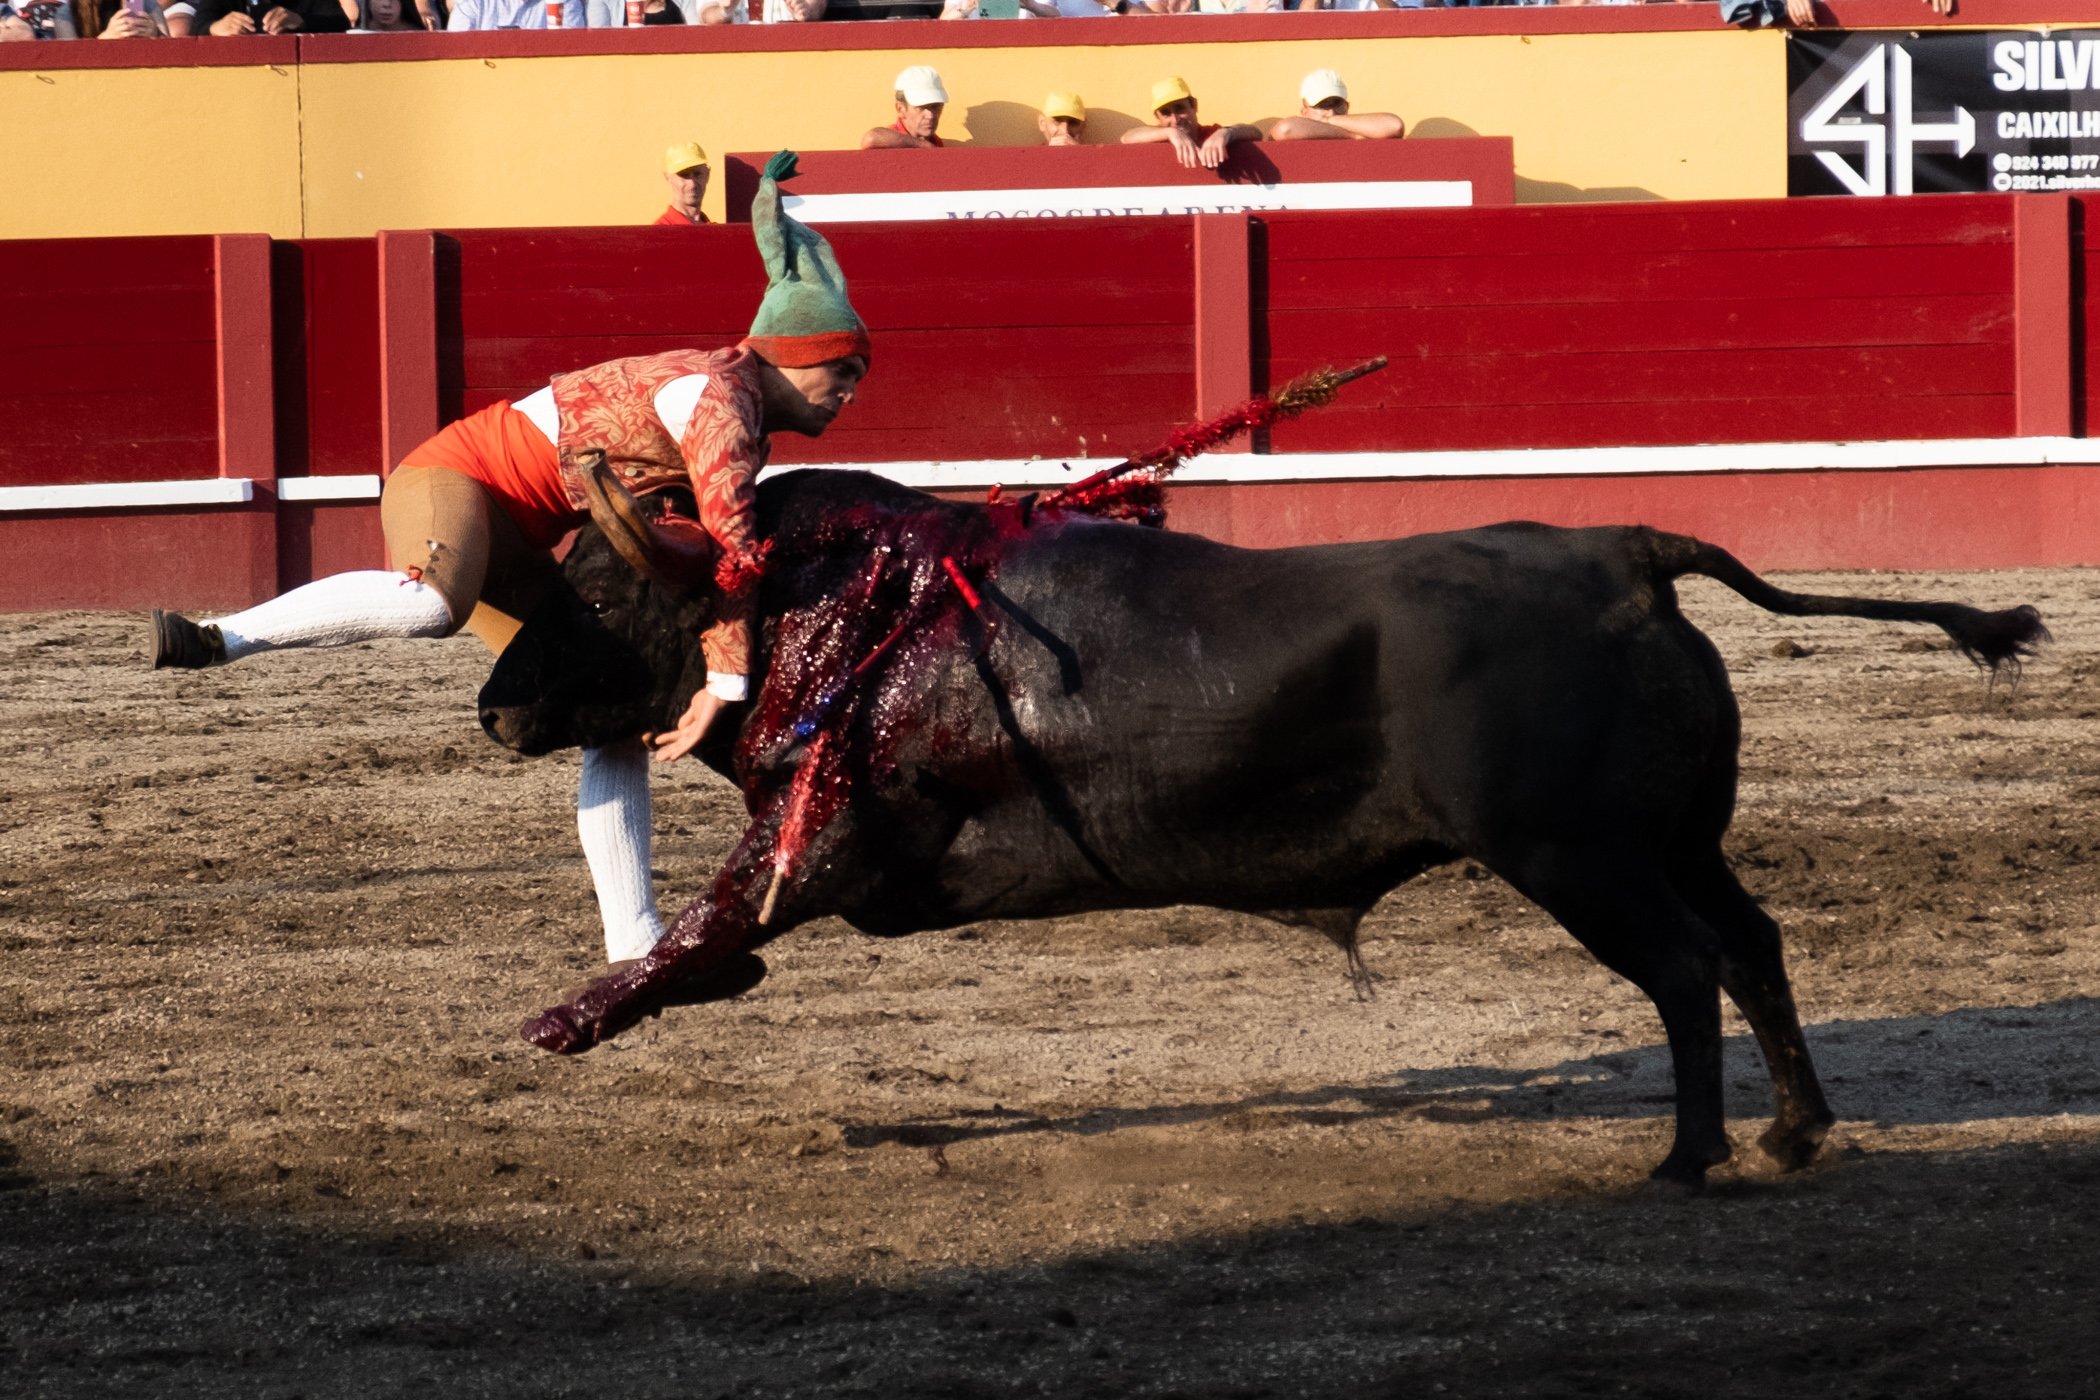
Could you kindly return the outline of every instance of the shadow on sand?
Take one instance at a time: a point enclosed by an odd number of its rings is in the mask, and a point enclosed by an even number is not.
[[[1854,1148],[1823,1168],[1783,1180],[1741,1178],[1697,1199],[1636,1190],[1491,1206],[1455,1205],[1049,1256],[1006,1268],[928,1273],[896,1286],[750,1272],[720,1257],[643,1274],[618,1261],[537,1247],[523,1221],[469,1249],[378,1224],[337,1229],[241,1217],[186,1199],[31,1177],[0,1141],[0,1366],[9,1396],[213,1395],[272,1396],[774,1396],[1764,1395],[1804,1390],[1845,1395],[2091,1394],[2090,1311],[2100,1260],[2085,1239],[2100,1150],[2090,1136],[1952,1152],[1865,1154]],[[2094,1085],[1981,1084],[1951,1055],[1925,1069],[1918,1045],[1968,1035],[2092,1039],[2097,1003],[2084,999],[2043,1007],[1823,1026],[1812,1034],[1849,1110],[1914,1123],[2094,1110]],[[1645,1048],[1514,1074],[1468,1069],[1405,1074],[1379,1086],[1245,1100],[1307,1116],[1394,1114],[1457,1106],[1483,1114],[1656,1113],[1663,1052]],[[1225,1111],[1202,1105],[1056,1122],[960,1124],[972,1130],[1093,1132]]]

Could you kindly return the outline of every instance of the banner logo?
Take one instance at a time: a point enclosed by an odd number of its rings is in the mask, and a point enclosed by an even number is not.
[[[1833,150],[1817,149],[1814,156],[1850,193],[1858,195],[1912,194],[1915,150],[1922,145],[1951,146],[1958,157],[1967,156],[1976,144],[1976,119],[1966,107],[1955,106],[1951,120],[1940,122],[1919,121],[1913,101],[1912,57],[1899,43],[1874,44],[1801,119],[1800,138],[1811,146],[1858,146],[1863,158],[1857,167]],[[1856,100],[1866,115],[1865,120],[1846,111]]]
[[[1895,38],[1885,34],[1789,33],[1789,194],[1903,195],[1940,191],[2052,191],[2100,189],[2100,31],[2046,33],[1933,32]]]

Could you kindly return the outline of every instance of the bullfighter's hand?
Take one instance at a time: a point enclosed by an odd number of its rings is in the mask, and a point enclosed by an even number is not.
[[[703,688],[696,693],[675,729],[667,732],[646,734],[643,739],[653,751],[654,758],[660,762],[673,762],[687,755],[704,737],[715,717],[728,703]]]

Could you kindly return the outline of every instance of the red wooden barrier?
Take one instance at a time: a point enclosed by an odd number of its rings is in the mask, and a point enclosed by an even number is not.
[[[2079,197],[1940,196],[1904,199],[1048,220],[833,225],[829,231],[876,341],[875,368],[852,412],[823,440],[781,439],[774,462],[871,463],[966,494],[1062,479],[1059,463],[1111,459],[1309,366],[1388,354],[1393,368],[1352,388],[1339,406],[1294,422],[1176,495],[1176,524],[1257,545],[1402,533],[1523,515],[1560,521],[1643,520],[1712,535],[1760,565],[1969,566],[2100,561],[2100,453],[2079,441],[2100,376],[2087,347],[2097,280]],[[749,323],[764,279],[746,227],[691,229],[469,230],[273,245],[251,236],[17,244],[0,264],[0,304],[17,352],[0,394],[0,607],[242,603],[320,573],[379,562],[375,478],[442,422],[592,361],[677,346],[733,344]],[[1698,443],[1801,443],[1732,453]]]

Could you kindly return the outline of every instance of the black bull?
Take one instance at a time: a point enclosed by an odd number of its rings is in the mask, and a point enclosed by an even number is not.
[[[1740,718],[1721,658],[1678,610],[1672,580],[1702,573],[1768,610],[1936,623],[1979,665],[2014,665],[2046,634],[2031,607],[1986,614],[1962,605],[1813,597],[1776,590],[1717,547],[1635,526],[1571,530],[1522,523],[1386,542],[1256,552],[1123,524],[1064,518],[998,537],[976,571],[988,628],[951,592],[953,625],[934,642],[870,673],[871,699],[855,711],[860,758],[851,800],[820,833],[764,926],[754,911],[793,770],[808,747],[778,725],[759,733],[766,703],[724,716],[701,756],[745,791],[753,827],[709,892],[689,905],[651,957],[527,1023],[526,1036],[551,1050],[583,1050],[640,1019],[738,951],[822,914],[886,935],[981,921],[1189,903],[1253,913],[1328,933],[1352,953],[1357,923],[1380,898],[1428,867],[1469,857],[1508,881],[1653,1000],[1666,1027],[1677,1087],[1676,1137],[1656,1175],[1691,1182],[1726,1158],[1718,988],[1726,990],[1755,1032],[1776,1091],[1776,1117],[1760,1144],[1785,1169],[1809,1162],[1834,1120],[1813,1069],[1782,960],[1779,930],[1737,882],[1720,847],[1735,801]],[[710,618],[710,594],[648,584],[588,529],[564,566],[567,582],[502,655],[481,697],[484,727],[525,753],[613,741],[668,724],[703,678],[695,637]],[[768,479],[758,492],[761,529],[777,546],[761,597],[774,686],[825,633],[811,623],[877,538],[835,527],[842,510],[919,523],[881,537],[891,545],[989,538],[987,508],[941,502],[858,473],[797,472]]]

